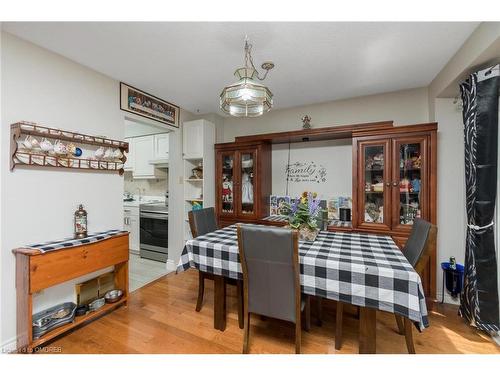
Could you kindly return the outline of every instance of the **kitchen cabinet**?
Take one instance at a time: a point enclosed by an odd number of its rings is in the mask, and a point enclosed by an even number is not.
[[[146,179],[165,178],[166,172],[157,168],[154,164],[151,163],[155,156],[155,137],[151,135],[149,136],[135,137],[133,145],[134,150],[133,152],[134,158],[133,179]]]
[[[216,144],[216,209],[220,226],[229,225],[239,221],[254,221],[269,215],[269,199],[271,192],[271,144],[266,142],[256,143],[234,143]]]
[[[167,132],[162,134],[134,137],[125,139],[129,142],[129,151],[126,162],[124,167],[125,171],[131,171],[134,179],[145,179],[166,178],[166,171],[160,169],[160,164],[163,168],[168,163],[169,141],[169,136]]]
[[[139,254],[140,246],[140,230],[139,211],[139,207],[134,207],[124,206],[124,230],[129,231],[129,247],[130,251],[134,253]]]
[[[129,143],[129,151],[127,155],[126,156],[126,161],[124,165],[124,170],[127,171],[133,171],[134,169],[134,152],[135,148],[134,143],[135,138],[125,138],[125,141]]]
[[[204,127],[207,121],[203,120],[196,120],[183,123],[183,153],[184,159],[199,159],[203,158],[204,142]]]
[[[153,136],[154,148],[154,155],[153,159],[156,160],[168,160],[169,156],[169,134],[167,133],[163,133],[161,134],[157,134]]]

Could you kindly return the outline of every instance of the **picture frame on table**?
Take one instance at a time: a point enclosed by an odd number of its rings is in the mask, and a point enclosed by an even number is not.
[[[173,104],[125,83],[120,81],[120,109],[127,112],[165,124],[179,128],[179,122],[180,108]]]
[[[277,214],[280,215],[287,215],[288,213],[287,205],[291,204],[290,203],[290,197],[288,196],[277,196]]]

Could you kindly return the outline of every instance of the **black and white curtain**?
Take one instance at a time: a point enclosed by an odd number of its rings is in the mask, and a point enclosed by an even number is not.
[[[495,245],[495,226],[494,219],[497,188],[498,132],[499,96],[500,76],[499,65],[474,73],[460,86],[463,105],[463,114],[465,142],[466,207],[468,224],[465,254],[465,264],[464,287],[461,295],[459,313],[474,326],[481,330],[499,332],[499,304],[497,275],[498,275]]]

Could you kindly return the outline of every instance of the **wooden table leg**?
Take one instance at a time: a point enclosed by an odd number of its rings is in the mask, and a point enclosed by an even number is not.
[[[335,347],[336,351],[341,349],[342,341],[342,336],[343,314],[343,303],[339,301],[337,301],[336,310],[336,322],[335,343]]]
[[[214,275],[214,328],[219,330],[224,331],[226,327],[226,289],[225,280],[223,276],[218,275]]]
[[[408,319],[409,318],[404,318],[404,326],[405,338],[407,346],[408,352],[410,354],[415,354],[415,349],[413,341],[412,330],[413,326],[413,322]]]
[[[316,297],[316,310],[317,316],[316,323],[318,326],[322,326],[322,306],[323,298],[321,297]]]
[[[376,354],[376,310],[371,308],[361,307],[360,310],[359,337],[359,354]]]

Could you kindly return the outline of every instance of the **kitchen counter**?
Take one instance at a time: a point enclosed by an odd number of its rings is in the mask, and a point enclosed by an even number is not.
[[[133,197],[136,199],[132,201],[123,201],[123,206],[126,207],[137,207],[137,208],[142,204],[154,203],[159,202],[165,202],[165,197],[144,196],[140,201],[138,197]]]

